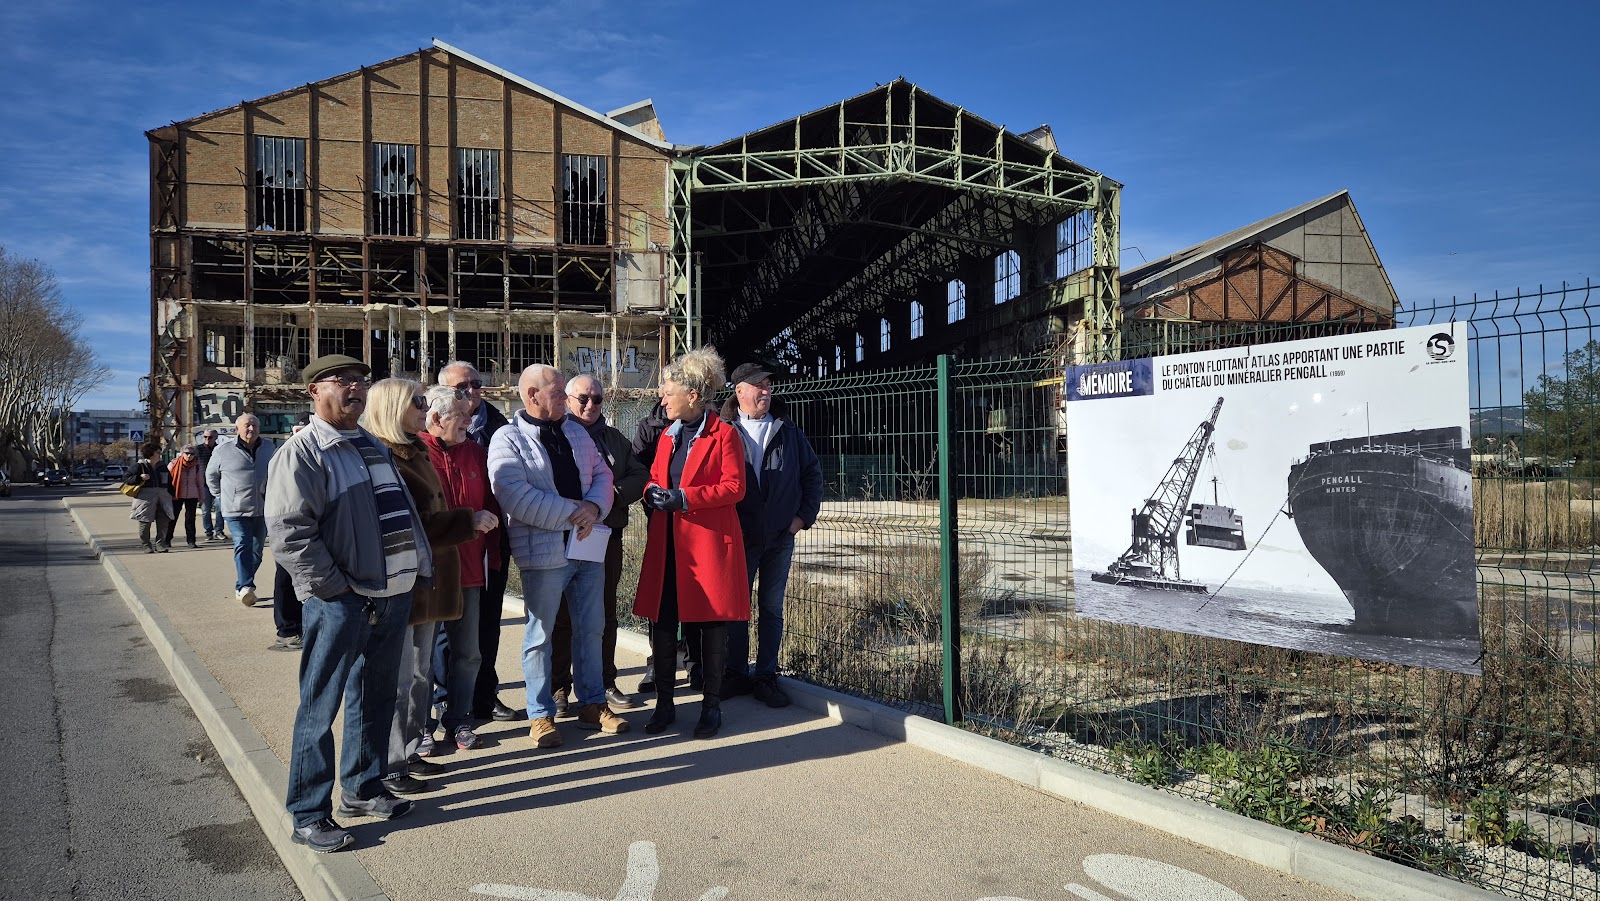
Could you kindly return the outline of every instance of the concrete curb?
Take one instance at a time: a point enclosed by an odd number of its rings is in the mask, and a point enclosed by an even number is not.
[[[348,853],[321,855],[291,842],[292,822],[282,803],[287,791],[287,768],[160,609],[153,605],[134,585],[120,561],[95,540],[87,524],[67,498],[61,501],[143,630],[206,731],[265,834],[304,897],[312,901],[387,901],[387,896],[355,856]]]
[[[1186,798],[1133,783],[871,701],[786,678],[783,687],[797,705],[843,723],[853,725],[996,774],[1049,795],[1076,802],[1295,877],[1369,901],[1504,901],[1504,896],[1272,826]],[[648,636],[625,629],[618,632],[618,643],[637,654],[649,654]]]

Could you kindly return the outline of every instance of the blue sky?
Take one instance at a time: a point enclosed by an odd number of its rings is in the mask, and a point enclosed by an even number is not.
[[[1600,278],[1600,66],[1592,45],[1600,15],[1591,3],[1418,3],[1258,4],[1009,2],[836,3],[576,2],[406,2],[143,3],[88,0],[6,4],[0,10],[0,160],[0,246],[51,265],[113,379],[79,406],[132,409],[148,361],[148,129],[412,52],[436,37],[602,111],[651,96],[670,141],[713,142],[779,121],[900,77],[1017,131],[1050,123],[1065,155],[1123,182],[1125,265],[1162,255],[1342,188],[1349,189],[1403,302],[1411,306],[1434,299]]]

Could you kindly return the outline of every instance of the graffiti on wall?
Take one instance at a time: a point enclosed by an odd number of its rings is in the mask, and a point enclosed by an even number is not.
[[[224,389],[215,390],[197,390],[194,395],[195,426],[202,428],[219,428],[225,425],[232,426],[237,417],[247,411],[244,395],[239,391]]]
[[[656,342],[640,342],[620,348],[617,354],[618,388],[652,389],[656,387],[656,373],[660,362]],[[570,371],[593,375],[609,381],[612,370],[612,353],[609,347],[581,345],[573,347],[564,346],[566,367]]]

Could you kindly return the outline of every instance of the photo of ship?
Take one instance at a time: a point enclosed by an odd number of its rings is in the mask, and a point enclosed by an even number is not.
[[[1441,324],[1067,367],[1067,466],[1072,538],[1072,605],[1077,616],[1181,633],[1480,675],[1482,646],[1474,537],[1467,343],[1461,324]]]
[[[1355,631],[1413,637],[1478,637],[1479,628],[1472,535],[1473,528],[1470,447],[1461,427],[1446,427],[1333,440],[1310,445],[1306,457],[1290,465],[1286,513],[1292,518],[1307,550],[1339,586],[1354,610]]]

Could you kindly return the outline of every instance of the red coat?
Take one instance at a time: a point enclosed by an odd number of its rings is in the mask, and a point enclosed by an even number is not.
[[[676,556],[676,582],[680,622],[746,621],[750,615],[750,594],[741,529],[735,506],[744,496],[746,467],[742,440],[732,428],[708,410],[708,424],[689,450],[679,487],[685,492],[686,510],[674,514],[652,513],[649,523],[649,535],[633,608],[634,614],[654,621],[658,616],[664,576],[667,528],[672,525]],[[664,439],[656,450],[649,485],[667,487],[673,445]]]
[[[448,503],[452,507],[468,507],[475,511],[486,510],[500,517],[500,509],[490,490],[486,451],[470,438],[448,448],[442,440],[424,431],[418,436],[427,448],[430,461],[438,474]],[[491,541],[483,533],[456,546],[460,561],[460,588],[485,587],[485,556],[487,552],[488,568],[501,569],[499,537],[490,531]]]

